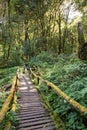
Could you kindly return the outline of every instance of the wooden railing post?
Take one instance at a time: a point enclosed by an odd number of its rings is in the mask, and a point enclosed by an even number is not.
[[[47,86],[47,90],[46,92],[47,94],[53,89],[49,86]]]
[[[39,77],[37,77],[37,84],[39,84]]]
[[[4,103],[0,112],[0,125],[2,123],[3,119],[4,119],[7,112],[9,108],[9,104],[10,106],[12,99],[13,101],[14,94],[17,90],[15,89],[17,89],[17,85],[18,75],[16,75],[13,79],[12,88],[11,86],[10,92],[5,102]]]
[[[17,86],[18,74],[16,72],[16,77],[15,86]]]
[[[64,99],[71,105],[81,113],[85,115],[85,113],[87,117],[87,107],[83,106],[79,103],[70,97],[62,91],[59,87],[48,81],[43,79],[39,76],[38,76],[35,74],[34,73],[31,69],[31,73],[37,78],[40,78],[38,79],[47,84],[48,88],[47,93],[50,92],[51,88],[52,89],[56,90],[54,91],[57,92],[58,96],[59,95]]]

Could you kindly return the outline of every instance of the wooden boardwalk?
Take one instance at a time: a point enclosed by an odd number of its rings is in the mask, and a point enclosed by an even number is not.
[[[37,90],[36,89],[30,80],[29,76],[27,75],[29,74],[23,74],[20,79],[21,85],[20,90],[19,90],[21,94],[21,98],[17,100],[20,105],[20,111],[21,112],[17,113],[18,120],[19,118],[18,124],[16,128],[16,130],[56,130],[55,125],[54,127],[54,123],[51,118],[48,112],[44,107]]]

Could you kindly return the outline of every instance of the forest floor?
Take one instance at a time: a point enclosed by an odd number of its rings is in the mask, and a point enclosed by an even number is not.
[[[50,81],[56,85],[64,92],[69,96],[78,102],[82,105],[86,107],[87,105],[87,67],[87,63],[78,59],[78,58],[75,54],[69,55],[71,56],[64,55],[62,54],[58,56],[49,52],[40,52],[42,53],[32,58],[31,59],[29,62],[29,66],[31,67],[35,66],[37,68],[35,71],[37,74],[39,71],[42,77],[43,78],[49,81]],[[59,114],[61,118],[65,121],[66,129],[69,130],[87,130],[86,121],[86,119],[81,115],[73,108],[63,99],[54,92],[56,91],[50,91],[50,92],[47,96],[46,94],[46,99],[50,104],[51,105],[54,112]],[[2,105],[6,98],[8,94],[5,92],[5,88],[3,86],[12,82],[12,79],[13,77],[16,73],[18,67],[13,67],[9,68],[6,68],[0,69],[0,108],[1,110]],[[44,84],[41,84],[40,87],[40,91],[45,95],[44,91],[45,89],[45,88]]]

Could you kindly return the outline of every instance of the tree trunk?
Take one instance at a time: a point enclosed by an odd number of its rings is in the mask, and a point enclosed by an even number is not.
[[[59,54],[62,53],[62,48],[61,35],[61,19],[60,8],[59,10],[59,23],[58,21],[59,29],[59,53],[58,51]]]
[[[28,32],[28,21],[26,17],[25,22],[25,41],[29,39]]]
[[[7,56],[7,60],[8,60],[10,56],[11,44],[11,23],[10,12],[11,14],[10,5],[10,0],[7,1],[8,5],[8,23],[9,35],[9,40],[10,38],[9,43],[7,53],[8,53]]]
[[[11,9],[10,0],[7,1],[8,7],[8,23],[9,35],[10,37],[11,31]]]
[[[78,25],[78,40],[79,44],[78,51],[78,57],[82,60],[87,60],[87,42],[85,42],[83,31],[81,22],[79,22]]]
[[[83,33],[81,21],[80,23],[79,21],[78,26],[78,38],[79,46],[82,46],[85,42]]]

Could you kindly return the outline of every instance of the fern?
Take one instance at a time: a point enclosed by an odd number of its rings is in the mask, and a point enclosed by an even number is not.
[[[37,65],[40,71],[43,75],[43,78],[48,80],[55,84],[63,91],[68,95],[80,103],[85,106],[87,106],[87,64],[79,60],[75,55],[71,55],[70,57],[63,55],[64,54],[54,57],[53,56],[51,52],[51,54],[45,53],[44,55],[44,52],[38,56],[34,58],[30,61],[30,65],[32,60],[32,66],[33,64]],[[75,109],[68,104],[65,100],[55,93],[55,91],[51,90],[47,96],[46,93],[47,89],[45,85],[43,83],[40,88],[44,95],[46,95],[46,98],[50,103],[54,111],[55,112],[59,114],[65,121],[66,126],[67,130],[85,130],[87,129],[84,123],[83,124],[83,119]],[[49,59],[52,58],[51,60]],[[48,61],[50,60],[51,62]]]

